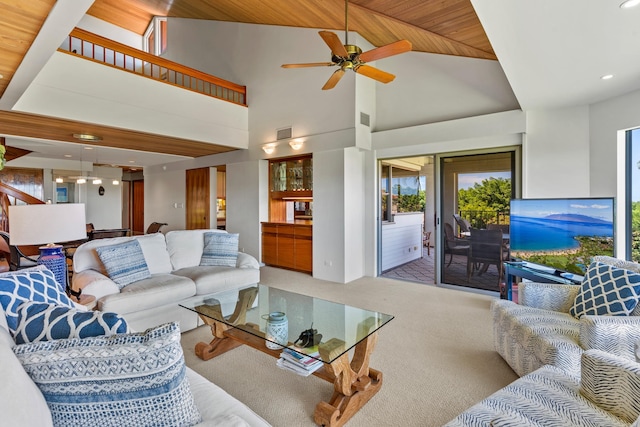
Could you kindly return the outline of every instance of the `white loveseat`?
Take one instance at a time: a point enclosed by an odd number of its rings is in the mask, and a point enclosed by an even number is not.
[[[199,323],[197,315],[189,310],[179,307],[180,302],[217,292],[228,295],[229,304],[235,304],[239,289],[258,283],[260,278],[259,264],[254,257],[246,253],[238,252],[236,267],[216,266],[201,266],[205,233],[227,233],[220,230],[176,230],[165,234],[158,233],[147,235],[93,240],[83,244],[76,249],[73,259],[73,269],[72,288],[77,291],[82,288],[82,293],[95,296],[97,300],[97,309],[122,315],[133,330],[142,331],[153,326],[172,321],[178,321],[183,332],[197,327]],[[128,284],[121,289],[115,282],[108,277],[106,270],[95,248],[127,242],[135,238],[139,243],[150,274],[148,278]]]

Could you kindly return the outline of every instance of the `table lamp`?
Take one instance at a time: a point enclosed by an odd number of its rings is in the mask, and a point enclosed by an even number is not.
[[[35,245],[46,244],[39,247],[40,253],[38,264],[44,265],[54,273],[56,280],[65,292],[67,288],[67,269],[66,258],[62,247],[59,243],[83,239],[87,237],[86,231],[85,204],[68,204],[38,204],[9,206],[9,226],[10,244],[15,246],[22,245]]]

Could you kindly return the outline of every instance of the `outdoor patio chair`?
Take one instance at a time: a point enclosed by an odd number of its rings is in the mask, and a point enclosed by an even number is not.
[[[467,256],[470,248],[469,243],[466,239],[461,239],[456,237],[453,228],[451,224],[445,222],[444,226],[445,232],[445,238],[444,253],[450,255],[449,262],[447,265],[447,268],[451,263],[454,255],[463,255]]]

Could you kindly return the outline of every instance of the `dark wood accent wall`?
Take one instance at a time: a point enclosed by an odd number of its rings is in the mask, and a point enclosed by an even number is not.
[[[14,168],[6,167],[0,171],[0,181],[26,193],[38,199],[43,200],[44,196],[44,175],[42,169]]]
[[[206,229],[210,228],[210,220],[211,216],[210,207],[210,169],[208,168],[186,170],[186,229]]]

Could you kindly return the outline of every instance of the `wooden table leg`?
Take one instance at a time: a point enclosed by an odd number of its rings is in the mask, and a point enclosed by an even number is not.
[[[377,332],[373,332],[365,339],[356,345],[353,358],[350,363],[348,354],[344,353],[330,364],[325,365],[325,369],[334,379],[334,392],[331,401],[318,403],[315,410],[314,417],[316,424],[329,427],[342,426],[379,391],[382,385],[382,373],[369,367],[370,356],[377,341]],[[344,342],[337,339],[331,339],[326,343],[319,345],[320,356],[326,360],[331,360],[335,355],[344,352]],[[370,331],[375,324],[375,319],[369,318],[357,326],[362,330]]]
[[[249,288],[240,290],[238,300],[233,314],[224,322],[221,308],[218,302],[211,305],[205,305],[198,307],[199,311],[207,315],[199,314],[204,323],[210,326],[214,338],[209,344],[202,342],[197,343],[195,347],[195,354],[205,361],[224,353],[241,345],[241,342],[225,337],[224,332],[232,328],[236,325],[243,325],[246,321],[246,312],[253,304],[257,296],[257,288]]]

